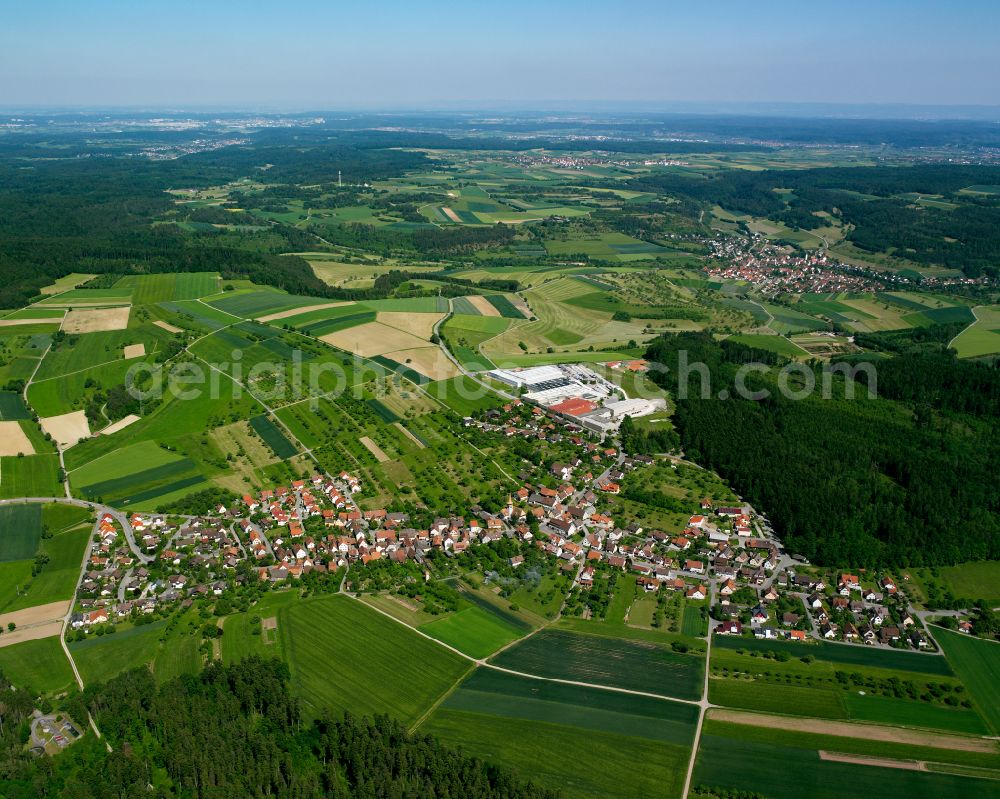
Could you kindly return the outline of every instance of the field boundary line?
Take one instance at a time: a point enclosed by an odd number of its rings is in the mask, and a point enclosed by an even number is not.
[[[971,311],[974,317],[974,321],[957,333],[947,344],[947,348],[952,349],[955,341],[965,333],[981,321],[976,312],[977,308],[981,308],[983,306],[972,306]]]
[[[996,739],[988,736],[977,736],[860,721],[789,716],[716,706],[711,706],[710,719],[737,725],[765,728],[776,728],[794,732],[806,732],[847,739],[877,740],[908,745],[958,751],[966,751],[996,754]]]
[[[541,681],[551,682],[646,697],[652,699],[674,702],[687,705],[700,706],[701,700],[688,700],[654,693],[592,683],[542,676],[498,666],[488,662],[485,658],[477,659],[440,640],[436,639],[379,608],[364,602],[354,594],[346,591],[342,594],[363,604],[380,614],[413,631],[422,637],[438,645],[447,649],[478,666],[518,676]]]
[[[408,733],[412,735],[432,714],[435,710],[439,708],[447,698],[451,696],[465,680],[477,668],[476,664],[470,663],[469,666],[450,687],[441,694],[432,704],[414,723],[408,730]]]

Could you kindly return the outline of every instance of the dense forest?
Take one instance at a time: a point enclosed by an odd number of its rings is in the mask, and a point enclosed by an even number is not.
[[[89,709],[111,749],[89,735],[56,758],[33,759],[22,750],[32,700],[0,679],[5,701],[0,707],[0,795],[10,799],[65,797],[75,799],[129,799],[133,797],[203,799],[262,797],[297,799],[445,799],[557,799],[558,794],[522,781],[511,772],[444,747],[428,736],[408,734],[399,723],[387,717],[366,718],[322,716],[309,724],[288,690],[288,668],[279,661],[250,658],[235,666],[209,665],[200,675],[181,677],[159,686],[146,668],[125,673],[106,684],[88,688],[67,710],[82,719]]]
[[[21,306],[52,280],[73,271],[122,274],[159,272],[218,271],[227,277],[242,277],[297,293],[331,296],[328,286],[317,279],[305,261],[277,254],[319,247],[315,236],[286,225],[272,225],[265,234],[230,236],[216,232],[191,232],[174,225],[153,224],[175,209],[167,188],[204,188],[256,173],[266,182],[336,180],[338,171],[351,180],[371,180],[398,174],[424,163],[423,154],[344,144],[328,136],[303,147],[288,142],[228,148],[165,161],[109,157],[23,161],[7,141],[0,149],[0,271],[5,278],[0,290],[0,308]]]
[[[818,390],[802,400],[783,396],[779,389],[776,355],[731,342],[717,342],[708,334],[685,333],[661,338],[652,343],[645,357],[669,366],[669,372],[653,372],[653,378],[678,395],[678,353],[686,351],[689,363],[704,362],[710,375],[713,399],[699,399],[700,377],[694,372],[687,400],[678,397],[675,420],[686,455],[718,471],[737,491],[770,516],[789,550],[824,564],[857,566],[935,564],[1000,557],[1000,433],[995,426],[1000,399],[1000,370],[957,360],[948,353],[904,353],[877,362],[877,398],[870,399],[860,372],[853,400],[840,376],[833,381],[832,397],[824,399]],[[738,367],[751,361],[769,365],[766,371],[753,373],[746,383],[750,389],[770,392],[760,400],[714,398],[720,389],[733,387]],[[815,365],[817,387],[822,385],[822,366]]]
[[[816,213],[823,212],[838,217],[849,229],[848,238],[854,245],[871,252],[896,252],[911,261],[959,269],[971,277],[1000,275],[1000,198],[958,194],[962,189],[975,185],[1000,185],[1000,166],[919,165],[910,167],[850,167],[795,170],[723,171],[705,179],[680,172],[661,173],[634,178],[630,183],[633,188],[676,196],[703,203],[716,204],[728,211],[768,218],[793,228],[816,229],[828,223]],[[954,208],[916,205],[909,194],[942,195]],[[789,199],[775,189],[792,190]]]

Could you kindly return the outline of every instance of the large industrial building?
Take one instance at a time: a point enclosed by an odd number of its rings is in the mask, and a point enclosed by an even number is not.
[[[661,399],[624,398],[624,392],[619,386],[603,377],[587,366],[579,364],[561,364],[514,369],[497,369],[487,373],[490,377],[519,390],[524,399],[545,407],[555,413],[572,418],[579,424],[602,435],[615,431],[625,416],[640,417],[665,409],[666,403]]]

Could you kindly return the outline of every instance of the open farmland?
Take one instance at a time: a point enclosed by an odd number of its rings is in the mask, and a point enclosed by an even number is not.
[[[458,649],[466,654],[476,658],[487,657],[501,647],[515,640],[523,634],[523,630],[512,625],[505,619],[479,606],[471,606],[420,626],[421,631]]]
[[[820,647],[799,644],[793,655],[785,645],[773,649],[761,641],[718,638],[713,651],[709,689],[710,698],[715,704],[746,709],[831,719],[848,719],[978,734],[987,732],[982,717],[973,709],[958,706],[965,690],[943,657],[896,651],[874,650],[868,647],[827,644]]]
[[[964,358],[978,357],[1000,353],[1000,306],[981,306],[974,309],[975,321],[951,342],[951,346],[956,349],[959,357]]]
[[[431,383],[426,387],[426,391],[445,405],[461,415],[466,416],[477,410],[483,410],[499,407],[502,403],[502,399],[468,377],[463,375],[452,379]]]
[[[57,637],[49,637],[0,647],[0,670],[7,679],[22,687],[28,687],[42,694],[55,694],[76,685],[69,662],[62,650]]]
[[[494,366],[487,357],[480,353],[479,346],[484,342],[502,333],[510,324],[509,320],[499,317],[480,316],[456,313],[448,319],[442,327],[441,332],[448,344],[449,350],[469,371],[480,371]]]
[[[0,421],[30,419],[31,415],[21,395],[11,392],[0,392]]]
[[[67,600],[72,596],[79,576],[81,560],[92,530],[91,513],[85,509],[69,506],[32,504],[0,506],[0,582],[0,613],[6,613]],[[36,555],[45,557],[44,565],[36,574],[31,573]]]
[[[973,561],[967,563],[938,568],[939,577],[946,587],[955,596],[967,597],[973,600],[981,599],[994,606],[1000,606],[1000,561]]]
[[[40,289],[41,295],[48,295],[59,294],[71,290],[97,276],[93,274],[76,273],[74,272],[57,279],[51,284]]]
[[[286,459],[296,454],[297,450],[278,426],[265,415],[258,415],[249,420],[250,426],[261,438],[275,454],[280,459]]]
[[[374,358],[377,362],[419,383],[451,379],[460,376],[461,372],[440,348],[434,345],[387,352]],[[417,377],[413,376],[410,372],[417,372]]]
[[[255,318],[269,315],[296,308],[316,307],[317,302],[315,297],[291,295],[273,290],[245,290],[241,289],[215,296],[206,300],[212,306],[228,314],[244,318]]]
[[[934,635],[944,650],[955,671],[962,679],[970,692],[979,711],[987,721],[994,735],[1000,734],[1000,643],[972,638],[958,633],[935,628]]]
[[[89,683],[107,680],[122,672],[133,668],[146,667],[150,669],[158,681],[162,682],[184,674],[194,674],[204,666],[204,659],[200,650],[198,630],[202,623],[196,613],[189,611],[175,615],[169,626],[166,619],[136,626],[107,635],[89,638],[69,644],[70,650],[85,682]]]
[[[679,703],[629,696],[600,690],[533,680],[479,668],[448,696],[419,729],[480,757],[513,766],[544,786],[563,789],[578,797],[603,797],[620,794],[623,784],[643,795],[679,797],[694,731],[696,709]],[[602,764],[601,768],[566,769],[565,751],[586,750],[589,762]]]
[[[219,277],[217,273],[205,272],[191,272],[189,273],[171,273],[144,275],[129,275],[124,277],[115,284],[115,289],[129,290],[134,305],[154,304],[166,301],[189,300],[213,294],[219,290]]]
[[[498,666],[541,676],[607,685],[671,697],[690,699],[698,698],[703,661],[694,655],[676,653],[661,644],[547,629],[500,653],[494,661]]]
[[[161,620],[152,623],[134,627],[101,637],[93,637],[69,644],[69,648],[85,683],[91,683],[105,681],[126,670],[150,665],[160,649],[160,638],[168,621]]]
[[[41,537],[42,527],[41,522],[42,506],[34,504],[0,506],[0,562],[27,559],[33,557]]]
[[[278,612],[278,629],[292,673],[293,686],[311,713],[317,713],[323,708],[361,713],[388,713],[408,723],[415,721],[462,676],[469,667],[464,660],[360,603],[345,597],[326,597],[295,604]]]
[[[0,498],[43,497],[59,496],[63,490],[58,478],[59,466],[58,455],[0,456]]]
[[[701,738],[693,785],[760,792],[775,799],[799,799],[803,796],[819,799],[840,799],[845,786],[861,782],[870,793],[890,799],[935,799],[946,796],[1000,796],[1000,781],[963,776],[901,765],[909,762],[887,758],[861,763],[862,756],[876,756],[887,750],[899,755],[900,749],[865,742],[867,749],[848,763],[823,757],[820,750],[809,747],[811,736],[775,735],[771,730],[761,730],[762,735],[752,735],[746,726],[709,722]],[[841,740],[822,736],[830,746],[837,746]],[[856,745],[846,744],[847,752],[856,751]],[[924,748],[916,754],[928,754]]]
[[[167,495],[195,490],[206,481],[192,459],[182,457],[158,447],[152,441],[144,441],[126,447],[114,453],[101,457],[70,473],[70,481],[74,488],[88,498],[118,505],[137,505],[141,507],[150,507]]]
[[[752,639],[722,637],[715,641],[714,646],[721,649],[766,652],[785,652],[794,658],[809,654],[818,661],[845,666],[865,666],[894,671],[911,672],[948,677],[954,673],[946,659],[900,650],[875,649],[858,645],[850,646],[827,642],[816,642],[805,645],[795,642],[768,641]]]
[[[363,324],[320,336],[321,340],[337,348],[365,357],[369,357],[389,352],[429,346],[428,341],[412,334],[376,321]]]

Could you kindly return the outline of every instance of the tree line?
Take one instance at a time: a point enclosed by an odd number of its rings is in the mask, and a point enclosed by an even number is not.
[[[198,675],[181,677],[159,685],[147,668],[124,673],[107,683],[89,688],[68,702],[67,709],[80,725],[91,712],[111,749],[89,734],[56,758],[30,758],[22,749],[32,700],[22,691],[4,691],[0,731],[0,795],[14,799],[33,797],[63,797],[75,799],[117,799],[137,797],[200,799],[228,799],[232,797],[271,797],[275,799],[347,799],[459,797],[470,799],[557,799],[558,793],[524,781],[511,771],[445,747],[429,735],[412,734],[390,717],[335,716],[324,710],[316,721],[307,721],[289,689],[289,669],[280,661],[253,657],[228,667],[214,661]],[[0,675],[0,689],[8,686]]]
[[[950,356],[900,354],[878,362],[878,398],[870,399],[860,380],[853,400],[847,397],[848,380],[834,379],[832,397],[825,399],[817,392],[801,400],[783,396],[778,386],[779,356],[729,341],[715,342],[709,333],[684,333],[655,339],[646,354],[647,359],[672,366],[669,371],[652,373],[652,378],[678,396],[677,353],[687,350],[689,362],[702,361],[709,370],[714,398],[721,388],[732,388],[739,365],[756,361],[769,367],[746,380],[750,390],[767,389],[769,396],[763,399],[699,399],[700,378],[692,374],[687,399],[676,399],[675,424],[687,456],[719,472],[738,492],[769,515],[790,551],[830,566],[931,565],[1000,557],[1000,491],[995,476],[1000,468],[1000,434],[995,427],[998,373],[990,367],[960,362]],[[821,385],[823,366],[812,364],[817,385]]]

